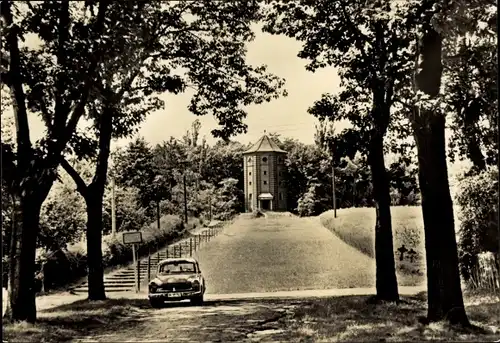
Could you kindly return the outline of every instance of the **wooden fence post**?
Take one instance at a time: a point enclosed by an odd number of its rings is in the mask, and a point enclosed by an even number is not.
[[[141,269],[140,268],[140,259],[137,259],[137,290],[140,291],[140,282],[141,278],[140,273]]]
[[[169,252],[168,245],[165,250],[166,250],[166,257],[168,260],[169,256]]]
[[[147,268],[147,278],[149,284],[151,277],[151,255],[148,255]]]
[[[182,243],[180,243],[179,246],[179,258],[183,257],[182,256]]]
[[[191,237],[189,242],[190,252],[190,257],[192,256],[193,252],[192,238]]]

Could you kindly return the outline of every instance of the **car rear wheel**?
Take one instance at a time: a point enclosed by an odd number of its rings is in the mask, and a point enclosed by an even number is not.
[[[150,299],[150,305],[154,308],[161,308],[164,304],[164,302],[156,299]]]
[[[202,306],[204,301],[203,296],[203,294],[200,295],[195,297],[194,296],[191,300],[191,302],[193,305]]]

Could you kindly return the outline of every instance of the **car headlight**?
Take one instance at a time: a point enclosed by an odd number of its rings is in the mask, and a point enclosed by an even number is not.
[[[196,279],[191,282],[192,284],[192,288],[195,289],[200,289],[200,284],[199,280]]]
[[[149,284],[149,292],[151,293],[155,293],[158,287],[155,283],[151,283],[153,284]]]

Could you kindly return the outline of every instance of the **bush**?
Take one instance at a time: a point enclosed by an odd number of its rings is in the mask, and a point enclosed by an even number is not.
[[[259,210],[254,210],[252,213],[251,217],[254,218],[259,218],[264,216],[264,214]]]
[[[500,267],[497,263],[495,256],[490,252],[486,253],[482,253],[477,255],[477,259],[476,263],[472,269],[471,267],[470,273],[471,273],[467,281],[469,287],[473,289],[477,289],[500,290]]]
[[[481,266],[479,255],[486,253],[499,254],[498,247],[499,238],[498,225],[498,169],[495,167],[491,167],[479,174],[459,177],[458,189],[456,199],[460,209],[459,217],[461,222],[459,230],[459,262],[462,275],[468,284],[473,287],[481,287],[480,281],[483,277],[479,271],[488,269]],[[497,256],[497,264],[500,264]]]
[[[316,183],[310,183],[308,190],[298,199],[297,212],[300,217],[318,215],[321,213],[327,208],[326,205],[328,203],[327,198],[320,184]]]

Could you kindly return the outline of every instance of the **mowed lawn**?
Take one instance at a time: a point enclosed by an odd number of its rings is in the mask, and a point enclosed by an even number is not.
[[[218,294],[299,290],[340,288],[373,287],[375,267],[373,259],[361,253],[344,242],[321,225],[318,217],[302,218],[271,215],[267,218],[250,218],[242,216],[196,253],[202,271],[206,277],[207,285],[207,293]]]
[[[405,286],[412,286],[419,285],[425,282],[425,258],[423,220],[420,206],[393,206],[391,210],[393,237],[396,264],[399,284]],[[374,258],[375,254],[374,247],[376,211],[375,208],[350,208],[337,210],[337,218],[334,218],[333,211],[327,211],[320,216],[321,223],[345,242],[367,256]],[[399,253],[397,250],[404,244],[407,250],[413,249],[417,253],[412,261],[407,253],[401,262]],[[455,210],[455,226],[457,230],[460,224],[458,218],[456,208]]]

